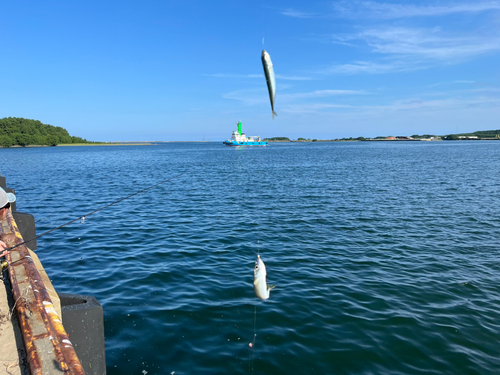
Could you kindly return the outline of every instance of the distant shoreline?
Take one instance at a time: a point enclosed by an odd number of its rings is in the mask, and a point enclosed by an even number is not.
[[[90,143],[86,144],[82,143],[74,144],[58,144],[57,147],[62,146],[139,146],[137,145],[146,146],[152,146],[165,143],[209,143],[214,142],[212,143],[217,143],[220,141],[149,141],[145,142],[127,142],[119,143],[121,142],[99,143]],[[33,147],[39,147],[38,145]]]
[[[151,141],[149,142],[133,142],[115,143],[117,142],[109,143],[87,143],[65,144],[59,144],[55,146],[43,145],[29,145],[25,146],[15,145],[8,147],[4,147],[0,146],[0,149],[5,148],[25,148],[48,147],[97,146],[152,146],[169,143],[219,143],[219,141]],[[269,143],[302,143],[335,142],[441,142],[445,140],[415,139],[362,139],[364,140],[356,139],[342,139],[322,140],[316,139],[314,140],[276,140],[274,141],[268,140]],[[500,141],[500,138],[481,138],[479,139],[460,139],[460,141]]]
[[[299,140],[283,140],[275,141],[267,140],[267,142],[272,143],[306,143],[329,142],[436,142],[449,141],[447,140],[414,139],[366,139],[362,140],[356,139],[342,139],[334,140],[336,139],[328,140],[322,140],[317,139],[313,140],[305,141]],[[462,139],[456,141],[500,141],[500,138],[483,138],[479,139]]]
[[[56,147],[75,146],[118,146],[147,145],[153,145],[153,143],[147,142],[138,142],[134,143],[92,143],[86,144],[82,143],[74,144],[60,144],[56,145]]]
[[[68,147],[77,146],[75,147],[84,146],[153,146],[166,143],[219,143],[219,141],[149,141],[147,142],[130,142],[118,143],[114,142],[106,143],[86,143],[64,144],[58,144],[54,146],[46,145],[29,145],[23,146],[17,145],[13,145],[9,147],[4,147],[0,146],[0,149],[5,148],[25,148],[48,147]]]

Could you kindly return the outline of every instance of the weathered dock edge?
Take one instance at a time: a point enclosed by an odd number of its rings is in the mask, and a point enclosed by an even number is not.
[[[32,375],[72,374],[77,375],[85,373],[71,342],[63,326],[61,318],[58,314],[33,260],[25,245],[21,245],[7,254],[7,259],[10,264],[8,271],[15,303],[15,310],[19,321],[30,369]],[[1,237],[10,247],[24,242],[12,215],[9,211],[1,227]]]
[[[57,353],[68,354],[70,359],[74,357],[70,349],[62,350],[65,346],[49,350],[51,346],[47,344],[45,356],[52,357],[52,367],[46,368],[42,366],[41,371],[30,372],[37,374],[51,374],[56,373],[73,374],[86,373],[86,375],[106,375],[106,367],[103,309],[95,297],[75,294],[57,294],[36,253],[32,251],[38,247],[35,239],[28,243],[31,248],[21,245],[23,249],[17,248],[8,256],[8,260],[16,259],[12,265],[21,264],[21,257],[28,253],[26,264],[34,263],[34,268],[39,274],[27,272],[24,276],[34,276],[37,283],[42,282],[57,314],[55,326],[46,330],[47,332],[60,329],[61,317],[66,333],[59,337],[59,347],[61,342],[66,346],[72,344],[77,356],[84,371],[80,371],[78,366],[69,362],[70,370],[63,370],[63,365],[57,362]],[[3,240],[13,245],[22,242],[23,238],[31,239],[36,236],[35,220],[33,216],[26,213],[18,212],[14,201],[11,205],[8,219],[2,221],[0,227],[0,234]],[[20,300],[32,318],[33,312],[28,304],[31,300],[33,285],[25,280],[24,287],[18,284],[15,291],[12,285],[16,271],[9,273],[9,290],[10,298],[14,298],[13,293],[27,294],[23,298],[16,297],[16,302],[11,305],[12,311],[16,306]],[[18,346],[18,353],[24,353],[27,349],[29,341],[30,331],[22,333],[24,343],[21,344],[24,351]],[[4,190],[15,194],[14,190],[7,187],[5,177],[0,175],[0,185]],[[2,353],[3,360],[13,359],[11,351]],[[37,306],[53,313],[48,302],[44,304],[42,299],[42,306]],[[22,311],[22,307],[16,310],[16,316],[28,318]],[[19,354],[19,361],[26,361],[26,356]],[[10,332],[14,333],[16,329],[12,327],[13,331],[6,330],[8,338]],[[64,337],[69,335],[71,339],[66,341]],[[50,322],[50,319],[44,319],[44,323]],[[32,369],[32,363],[28,360],[28,364]],[[12,342],[8,342],[10,346],[16,345]],[[53,336],[49,336],[50,340],[54,340]],[[5,366],[9,367],[13,364],[9,363]],[[17,326],[18,322],[11,322]],[[21,373],[25,372],[21,368]]]

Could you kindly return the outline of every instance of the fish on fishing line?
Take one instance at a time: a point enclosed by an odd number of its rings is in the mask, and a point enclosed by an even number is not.
[[[269,53],[263,49],[261,58],[264,70],[266,80],[269,93],[272,111],[273,121],[275,115],[278,116],[274,110],[274,104],[276,92],[276,88],[275,75],[273,68],[273,64],[270,57]]]
[[[257,297],[263,300],[269,299],[271,290],[277,286],[268,284],[266,279],[267,275],[266,267],[264,263],[260,257],[259,254],[255,263],[253,284],[254,286],[254,291]]]

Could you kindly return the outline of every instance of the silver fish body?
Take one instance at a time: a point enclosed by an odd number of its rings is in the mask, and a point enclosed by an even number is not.
[[[275,73],[274,75],[273,64],[269,54],[263,49],[261,57],[265,75],[268,89],[269,93],[272,111],[273,119],[276,114],[274,110],[274,105],[276,92]]]
[[[259,254],[255,263],[254,274],[254,281],[253,279],[254,290],[257,297],[263,300],[269,299],[270,295],[270,290],[276,286],[274,285],[271,286],[267,284],[266,278],[267,276],[266,267],[260,256]]]

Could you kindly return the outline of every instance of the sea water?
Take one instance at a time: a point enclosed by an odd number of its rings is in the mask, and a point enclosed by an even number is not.
[[[174,176],[183,175],[112,206],[38,239],[38,254],[57,291],[95,296],[104,308],[107,374],[477,374],[498,373],[500,365],[500,141],[444,141],[440,142],[351,142],[273,143],[266,147],[229,148],[219,143],[173,143],[150,146],[101,146],[0,149],[2,164],[0,172],[17,194],[17,210],[35,215],[38,234]],[[278,284],[267,301],[258,300],[252,288],[253,267],[258,253],[266,263],[269,284]]]

